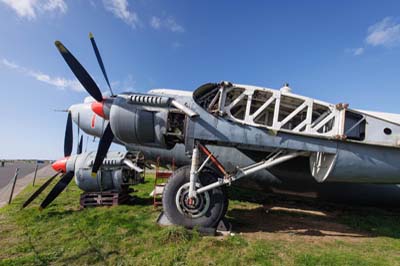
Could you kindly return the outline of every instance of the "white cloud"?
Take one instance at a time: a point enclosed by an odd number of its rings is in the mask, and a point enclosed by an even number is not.
[[[155,29],[160,29],[161,25],[161,21],[160,18],[153,16],[150,21],[150,26],[154,28]]]
[[[181,43],[177,41],[176,41],[172,43],[172,47],[177,49],[178,48],[182,47],[183,46],[182,43]]]
[[[365,38],[365,43],[364,47],[355,48],[349,49],[345,49],[345,51],[357,56],[364,54],[366,48],[370,46],[375,47],[379,46],[388,47],[392,47],[400,45],[400,22],[391,17],[385,17],[380,21],[370,26],[367,31],[367,35]]]
[[[104,7],[118,18],[122,20],[127,24],[133,27],[135,29],[139,21],[137,14],[133,11],[129,9],[129,5],[127,0],[103,0]]]
[[[182,33],[185,31],[184,27],[176,22],[174,18],[170,16],[164,19],[158,18],[160,17],[153,16],[150,20],[150,26],[157,30],[161,29],[165,29],[170,31],[173,32]]]
[[[9,68],[12,69],[18,69],[19,67],[18,65],[13,62],[9,61],[6,59],[2,59],[2,61],[3,65],[4,65]]]
[[[62,13],[66,13],[67,9],[67,6],[64,0],[48,0],[48,1],[43,3],[43,7],[42,5],[43,10],[50,11],[58,10],[59,11]]]
[[[136,82],[131,74],[128,75],[128,76],[124,78],[122,82],[120,81],[113,81],[111,82],[111,86],[113,89],[113,90],[121,92],[128,92],[137,91],[135,90],[136,84]]]
[[[31,71],[27,73],[29,74],[28,75],[33,77],[37,80],[57,87],[57,88],[64,89],[69,89],[80,92],[85,91],[81,84],[77,80],[73,80],[67,79],[60,77],[50,77],[49,75],[38,72]]]
[[[27,76],[33,77],[37,80],[56,87],[60,89],[69,89],[71,90],[80,92],[85,91],[81,84],[77,80],[73,79],[68,79],[61,77],[52,77],[39,71],[32,70],[21,66],[15,63],[3,58],[1,61],[2,65],[10,69],[16,70],[17,71]]]
[[[358,56],[363,54],[365,49],[363,47],[359,47],[359,48],[348,49],[348,51],[354,55],[354,56]]]
[[[10,7],[16,12],[18,16],[23,17],[27,17],[25,18],[31,19],[36,17],[36,13],[34,9],[34,5],[36,5],[37,0],[23,0],[19,1],[7,0],[0,0],[4,3]]]
[[[182,27],[184,26],[179,25],[172,17],[168,17],[165,24],[166,28],[173,32],[183,32],[186,30]]]
[[[364,48],[361,47],[359,48],[354,49],[353,54],[357,56],[363,54],[364,52]]]
[[[36,18],[38,13],[41,14],[46,13],[59,13],[64,14],[67,10],[67,6],[64,0],[0,0],[2,2],[11,8],[16,12],[19,17],[24,18],[31,20]]]
[[[89,0],[90,5],[95,8],[97,7],[97,6],[94,0]]]
[[[368,45],[375,46],[382,46],[389,47],[394,46],[400,44],[400,23],[398,23],[391,17],[385,17],[384,19],[368,28],[368,35],[365,40]]]

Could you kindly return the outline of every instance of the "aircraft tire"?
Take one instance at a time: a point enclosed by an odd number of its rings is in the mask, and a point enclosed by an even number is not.
[[[194,207],[188,207],[185,200],[188,193],[188,186],[190,178],[190,166],[185,166],[176,170],[173,175],[169,180],[164,189],[162,201],[165,214],[171,223],[189,228],[200,227],[216,227],[219,221],[223,218],[226,213],[228,205],[228,201],[224,187],[219,187],[206,192],[199,195]],[[215,172],[205,169],[199,176],[200,183],[203,187],[218,180]]]

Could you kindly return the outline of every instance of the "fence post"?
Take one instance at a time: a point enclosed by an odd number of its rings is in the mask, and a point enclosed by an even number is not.
[[[14,176],[13,183],[9,199],[8,204],[11,204],[13,194],[17,178],[19,170],[19,168],[16,168],[15,174]]]
[[[37,174],[38,166],[38,162],[36,162],[36,165],[34,175],[33,182],[32,186],[35,186],[35,182]]]

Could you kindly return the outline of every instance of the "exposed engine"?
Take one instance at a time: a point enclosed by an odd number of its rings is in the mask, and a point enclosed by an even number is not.
[[[128,190],[129,186],[138,184],[144,181],[144,158],[142,153],[138,152],[108,152],[106,157],[103,161],[102,166],[98,172],[96,177],[92,177],[92,167],[96,153],[94,152],[87,153],[84,153],[77,157],[75,164],[75,181],[79,188],[87,192],[110,191],[122,192]]]

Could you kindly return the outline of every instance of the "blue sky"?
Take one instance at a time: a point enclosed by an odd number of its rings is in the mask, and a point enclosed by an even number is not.
[[[294,93],[310,96],[333,103],[349,102],[349,107],[399,113],[400,83],[400,1],[214,1],[108,0],[0,0],[0,107],[1,117],[0,146],[0,158],[57,158],[62,156],[66,113],[55,113],[52,109],[64,109],[74,103],[82,102],[87,95],[81,88],[54,46],[54,40],[61,40],[74,54],[87,69],[105,92],[106,87],[88,38],[88,33],[93,32],[104,60],[109,77],[116,92],[129,89],[142,92],[159,87],[192,90],[205,82],[227,80],[239,83],[277,88],[289,81]]]

